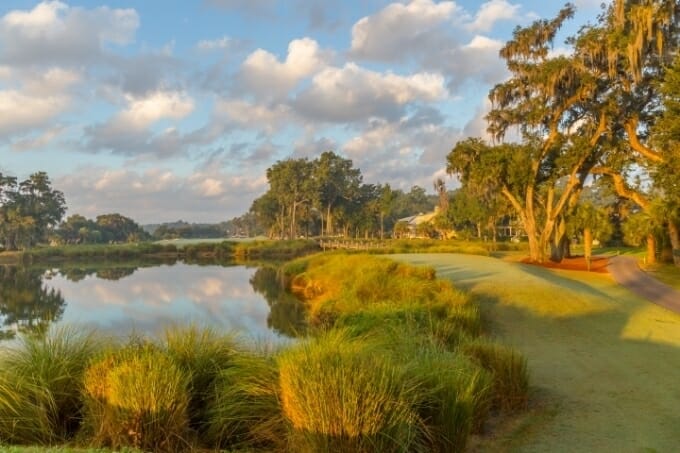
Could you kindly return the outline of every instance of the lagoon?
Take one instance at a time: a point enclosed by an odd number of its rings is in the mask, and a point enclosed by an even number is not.
[[[89,267],[38,268],[0,267],[0,338],[11,339],[20,331],[38,331],[61,325],[72,325],[95,329],[105,334],[123,337],[135,334],[156,337],[168,326],[193,324],[213,327],[219,331],[236,333],[245,340],[265,343],[280,342],[302,331],[303,325],[303,312],[296,300],[282,290],[276,279],[276,270],[273,266],[248,267],[241,265],[200,265],[178,262],[170,264],[148,265],[118,263],[112,266],[93,265]]]

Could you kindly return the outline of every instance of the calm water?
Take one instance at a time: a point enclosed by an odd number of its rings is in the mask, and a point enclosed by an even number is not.
[[[259,341],[280,341],[303,330],[303,312],[299,303],[282,290],[276,279],[276,270],[270,267],[254,268],[212,265],[204,266],[177,263],[150,267],[119,266],[106,268],[28,269],[13,267],[0,267],[0,338],[13,338],[17,331],[39,331],[52,326],[63,324],[93,327],[105,333],[124,336],[134,332],[155,336],[168,325],[193,323],[203,326],[211,326],[224,331],[237,331],[247,339]]]

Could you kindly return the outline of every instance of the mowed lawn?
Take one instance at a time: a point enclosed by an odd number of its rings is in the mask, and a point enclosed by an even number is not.
[[[515,346],[528,357],[533,387],[531,409],[506,425],[495,428],[495,437],[480,442],[472,449],[480,451],[563,452],[680,452],[680,316],[641,299],[616,284],[608,275],[569,271],[555,271],[486,257],[442,254],[394,255],[396,259],[415,264],[435,267],[439,277],[451,279],[456,285],[477,295],[490,332],[502,341]]]

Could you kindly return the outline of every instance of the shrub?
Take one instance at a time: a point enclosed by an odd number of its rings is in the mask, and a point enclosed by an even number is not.
[[[514,410],[524,408],[527,403],[528,397],[529,379],[526,359],[514,349],[484,340],[477,340],[461,346],[461,352],[490,372],[493,379],[493,396],[494,406],[502,410]]]
[[[84,379],[86,410],[85,423],[95,445],[117,448],[128,446],[153,451],[182,451],[187,449],[186,438],[189,426],[188,414],[189,398],[188,392],[189,378],[168,355],[149,343],[139,342],[110,353],[92,364],[86,373]]]
[[[91,332],[81,333],[72,328],[63,328],[42,336],[22,336],[18,344],[7,348],[0,357],[0,441],[16,443],[31,443],[46,444],[68,440],[74,435],[80,426],[82,409],[81,394],[82,377],[87,363],[101,349],[101,344]]]

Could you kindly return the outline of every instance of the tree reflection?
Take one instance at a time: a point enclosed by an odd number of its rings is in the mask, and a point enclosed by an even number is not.
[[[287,291],[278,276],[277,268],[272,267],[260,267],[250,279],[249,282],[255,291],[263,296],[270,307],[270,312],[267,319],[268,327],[281,334],[291,337],[295,337],[303,335],[306,329],[305,312],[304,305],[294,296]]]
[[[64,313],[65,303],[60,291],[44,286],[42,280],[43,272],[39,270],[5,266],[0,266],[0,340],[11,339],[15,337],[17,332],[36,333],[44,333],[51,323],[60,319]]]
[[[137,270],[137,267],[124,266],[126,267],[91,268],[85,268],[73,267],[63,268],[58,271],[60,275],[73,282],[78,282],[89,276],[93,275],[100,279],[115,281],[131,275]]]

